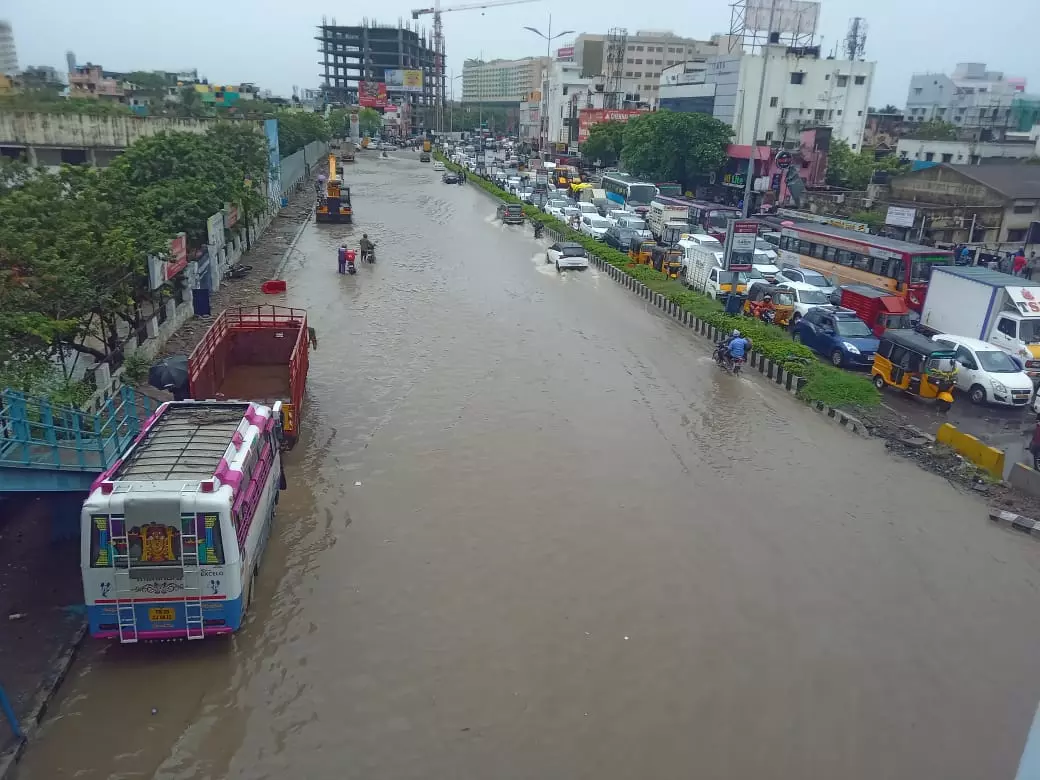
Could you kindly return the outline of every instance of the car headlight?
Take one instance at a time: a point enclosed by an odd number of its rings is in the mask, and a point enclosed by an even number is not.
[[[1008,393],[1007,387],[1002,383],[994,379],[990,379],[991,389],[996,393],[1002,395],[1007,395]]]
[[[860,350],[854,345],[846,341],[847,342],[842,342],[842,346],[849,352],[852,354],[860,354]]]

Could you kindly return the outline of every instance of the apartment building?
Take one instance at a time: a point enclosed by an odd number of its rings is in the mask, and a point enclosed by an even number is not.
[[[951,75],[939,73],[914,74],[911,79],[908,91],[905,115],[908,122],[942,121],[964,128],[1018,129],[1012,116],[1014,104],[1025,96],[1027,79],[1006,76],[1002,71],[988,71],[985,63],[958,63]]]
[[[543,72],[549,61],[547,57],[530,57],[516,60],[497,60],[485,61],[478,59],[466,59],[463,68],[462,103],[502,104],[519,105],[532,92],[540,90]]]
[[[704,62],[665,70],[660,80],[659,101],[662,108],[711,114],[734,129],[733,143],[739,145],[797,143],[803,130],[815,127],[831,127],[833,138],[841,138],[856,150],[862,142],[875,66],[872,62],[821,58],[819,47],[796,47],[770,44],[759,54],[751,55],[739,51],[710,57]],[[760,114],[758,138],[753,137],[756,108]],[[762,89],[763,68],[766,81]]]

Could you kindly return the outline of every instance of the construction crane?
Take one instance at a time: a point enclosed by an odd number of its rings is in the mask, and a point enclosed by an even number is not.
[[[445,99],[444,43],[441,17],[441,13],[468,10],[472,10],[534,2],[539,0],[488,0],[484,2],[468,3],[441,8],[440,0],[436,0],[433,7],[411,10],[412,19],[417,20],[424,15],[433,15],[433,38],[435,58],[434,76],[435,80],[435,101],[438,113],[438,126],[442,125]]]

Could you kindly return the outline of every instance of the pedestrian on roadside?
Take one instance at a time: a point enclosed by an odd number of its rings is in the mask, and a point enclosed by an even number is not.
[[[347,248],[343,243],[338,250],[338,272],[345,275],[346,271],[347,254],[346,256]]]
[[[1027,264],[1027,260],[1023,250],[1019,250],[1019,252],[1015,254],[1012,264],[1012,274],[1015,276],[1024,276]]]

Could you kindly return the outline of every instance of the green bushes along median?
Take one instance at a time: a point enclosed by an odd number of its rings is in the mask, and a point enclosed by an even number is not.
[[[633,263],[628,255],[576,231],[534,206],[525,204],[523,210],[528,219],[552,229],[568,240],[581,244],[590,253],[615,266],[700,319],[724,332],[737,328],[752,339],[755,350],[808,381],[798,395],[806,401],[818,401],[833,407],[872,407],[880,403],[880,395],[867,376],[838,369],[817,359],[815,354],[806,347],[793,341],[786,330],[744,316],[725,314],[721,305],[707,296],[687,289],[681,283],[646,265]],[[482,177],[467,173],[468,180],[506,203],[522,203],[519,199]],[[449,161],[438,151],[434,156],[453,171],[462,172],[461,167]]]

